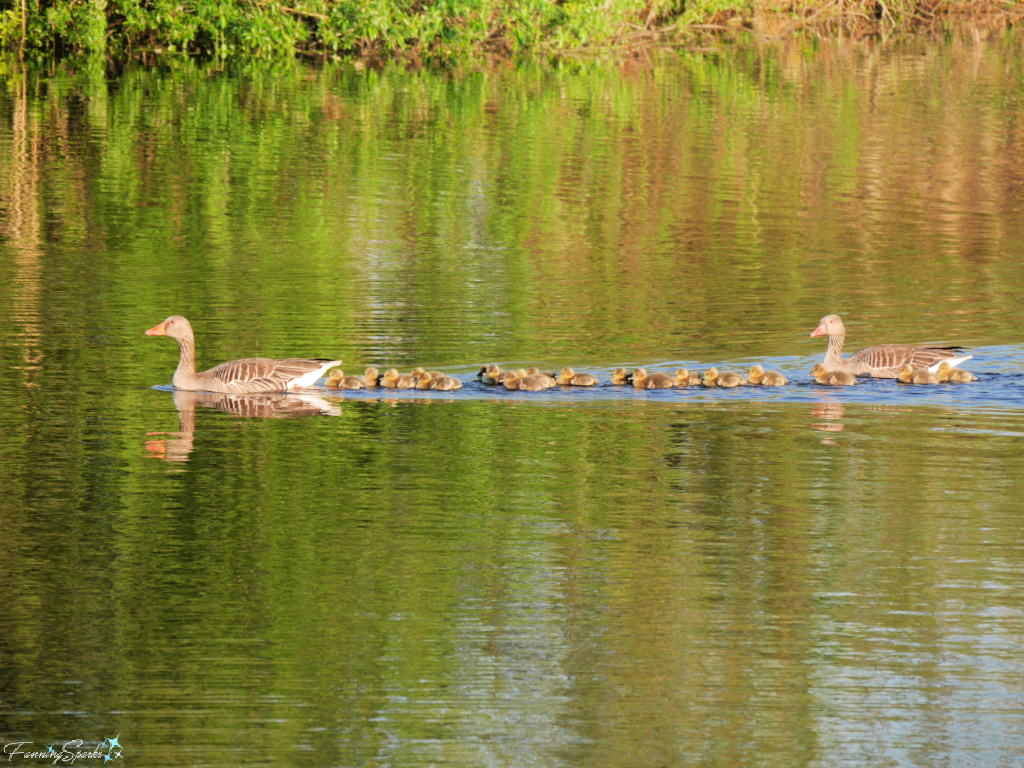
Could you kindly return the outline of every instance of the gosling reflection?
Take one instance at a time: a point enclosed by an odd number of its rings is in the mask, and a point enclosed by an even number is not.
[[[219,410],[240,418],[299,418],[317,415],[341,416],[341,410],[339,406],[321,397],[311,394],[244,394],[238,395],[174,390],[173,399],[179,415],[179,430],[175,432],[150,432],[148,436],[163,436],[159,439],[146,441],[146,450],[153,457],[172,462],[186,462],[193,448],[197,405]]]

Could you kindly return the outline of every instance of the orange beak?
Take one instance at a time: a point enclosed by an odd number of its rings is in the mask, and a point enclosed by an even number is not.
[[[810,333],[810,337],[814,337],[824,335],[827,333],[824,326],[824,322],[822,322],[815,330]]]
[[[162,335],[166,335],[166,321],[165,321],[145,331],[145,335],[155,336]]]

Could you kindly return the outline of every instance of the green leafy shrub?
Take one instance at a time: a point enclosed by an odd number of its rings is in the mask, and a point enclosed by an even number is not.
[[[853,0],[840,4],[816,0],[28,0],[0,0],[0,47],[50,53],[91,52],[119,56],[142,50],[177,52],[215,56],[281,57],[305,51],[347,55],[407,56],[445,61],[476,52],[491,51],[513,54],[539,50],[576,49],[649,38],[653,31],[680,33],[690,25],[749,27],[756,15],[781,17],[786,34],[812,24],[825,28],[855,25],[866,34],[939,16],[942,9],[1009,9],[1005,0],[897,0],[883,4],[875,0]]]

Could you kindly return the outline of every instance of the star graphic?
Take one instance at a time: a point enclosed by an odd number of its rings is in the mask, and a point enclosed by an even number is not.
[[[104,739],[100,739],[97,745],[97,750],[102,750],[106,745],[106,740]]]
[[[51,743],[48,748],[49,753],[51,753],[51,754],[55,752],[53,745]]]
[[[119,740],[119,734],[113,738],[107,740],[110,748],[112,749],[115,747],[120,747]]]
[[[105,763],[111,760],[110,754],[109,753],[105,755],[103,757]]]

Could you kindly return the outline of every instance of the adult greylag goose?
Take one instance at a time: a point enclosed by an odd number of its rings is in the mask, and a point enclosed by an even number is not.
[[[172,316],[145,332],[147,336],[169,336],[178,341],[180,352],[179,364],[172,378],[174,389],[231,394],[243,394],[279,392],[301,389],[314,383],[332,367],[340,365],[341,360],[313,359],[285,359],[251,358],[230,361],[203,372],[196,372],[194,333],[188,320],[180,316]]]
[[[823,363],[827,372],[844,372],[859,376],[868,376],[882,378],[896,378],[899,367],[907,363],[914,369],[936,367],[945,359],[954,367],[972,356],[956,356],[961,347],[932,347],[901,344],[887,344],[868,347],[844,359],[842,353],[846,330],[840,316],[833,314],[823,317],[817,328],[811,332],[810,337],[827,335],[829,339],[828,347]]]

